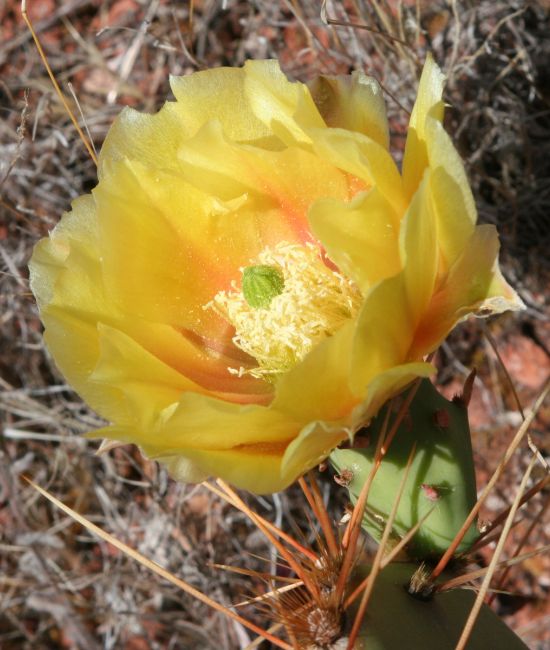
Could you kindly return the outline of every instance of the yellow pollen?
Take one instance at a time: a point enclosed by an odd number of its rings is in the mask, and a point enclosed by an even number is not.
[[[280,373],[287,371],[304,358],[319,342],[335,333],[345,322],[356,314],[362,301],[362,296],[357,286],[343,275],[331,269],[323,262],[319,248],[312,244],[301,245],[281,242],[274,248],[265,248],[250,264],[263,265],[279,269],[284,279],[284,290],[272,299],[267,307],[254,308],[248,303],[239,287],[233,282],[231,291],[220,291],[206,307],[213,307],[234,326],[236,331],[233,341],[236,346],[256,359],[258,367],[251,370],[228,368],[231,373],[240,375],[247,374],[272,380]]]

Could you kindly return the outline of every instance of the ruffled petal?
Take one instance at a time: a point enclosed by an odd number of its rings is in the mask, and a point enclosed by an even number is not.
[[[183,392],[201,393],[214,398],[243,403],[258,401],[258,395],[236,394],[226,393],[217,388],[216,378],[208,377],[202,385],[194,381],[186,374],[181,373],[162,361],[156,350],[154,355],[148,351],[137,341],[118,329],[100,323],[97,327],[99,351],[97,361],[88,378],[90,383],[107,387],[114,386],[124,395],[127,403],[131,404],[131,410],[136,414],[135,421],[140,423],[146,429],[152,426],[159,412],[178,402]]]
[[[415,103],[410,119],[409,126],[415,129],[421,139],[425,139],[424,127],[426,118],[429,116],[441,122],[442,122],[444,114],[444,105],[442,98],[445,80],[445,76],[434,60],[432,54],[428,52],[424,65],[420,80]]]
[[[426,146],[427,137],[425,130],[426,120],[429,116],[440,122],[443,120],[444,106],[442,99],[445,77],[429,53],[424,65],[419,85],[416,101],[410,119],[408,132],[403,162],[403,186],[408,197],[412,196],[420,183],[425,169],[428,165],[428,154]]]
[[[200,463],[194,462],[189,458],[181,456],[168,456],[166,457],[157,457],[155,460],[160,463],[163,463],[167,468],[169,473],[174,480],[184,483],[199,483],[209,479],[209,473],[201,468]]]
[[[360,71],[355,71],[351,75],[329,76],[321,76],[308,85],[314,101],[327,126],[344,129],[361,133],[373,140],[386,149],[389,147],[389,130],[382,90],[378,82]]]
[[[123,426],[131,425],[134,421],[134,414],[125,399],[124,395],[118,386],[91,383],[89,378],[97,362],[100,352],[99,343],[96,324],[75,316],[68,310],[53,307],[42,309],[41,319],[45,327],[44,340],[48,349],[60,371],[74,390],[98,413],[105,419],[119,423]]]
[[[238,403],[268,403],[271,399],[273,389],[272,385],[248,374],[240,377],[230,372],[230,368],[241,368],[250,369],[256,367],[256,361],[243,352],[230,341],[209,340],[189,330],[175,328],[165,324],[136,319],[130,319],[118,324],[132,339],[162,362],[190,380],[199,387],[199,392],[206,390],[223,399]]]
[[[361,183],[358,190],[376,187],[380,193],[391,205],[397,215],[402,215],[407,205],[402,189],[401,178],[395,163],[387,150],[376,142],[359,133],[355,133],[340,129],[311,129],[307,132],[312,136],[314,150],[320,157],[330,161],[333,165],[357,178]]]
[[[281,467],[286,444],[260,443],[258,444],[242,445],[232,448],[215,450],[211,449],[204,450],[191,448],[185,448],[173,454],[166,454],[152,446],[142,446],[142,452],[148,457],[165,465],[173,479],[186,483],[198,483],[213,477],[222,479],[229,483],[257,494],[266,494],[281,491],[290,485],[299,475],[300,471],[292,475],[288,473],[283,474]],[[104,428],[86,436],[91,438],[99,436],[115,441],[122,440],[132,434],[118,427],[113,426]]]
[[[194,73],[190,75],[170,78],[170,84],[177,101],[177,109],[185,135],[190,138],[206,123],[211,120],[218,120],[228,138],[237,142],[246,142],[270,146],[280,146],[268,124],[257,116],[255,110],[255,102],[251,101],[248,89],[250,63],[241,68],[222,67]],[[267,81],[277,76],[273,68],[278,66],[275,61],[258,61],[254,63],[255,76]],[[287,84],[291,85],[285,78]]]
[[[39,308],[57,304],[75,309],[84,308],[93,314],[106,313],[101,272],[97,223],[94,200],[89,194],[75,200],[72,205],[72,211],[65,214],[48,238],[42,239],[35,247],[29,264],[31,289],[37,301]],[[62,273],[69,266],[74,267],[74,275],[67,276]]]
[[[138,444],[148,457],[166,463],[173,476],[180,480],[202,480],[210,476],[220,477],[240,487],[259,493],[281,490],[296,478],[281,475],[281,462],[286,448],[302,427],[286,415],[273,409],[256,406],[239,406],[198,394],[184,393],[179,401],[158,414],[154,425],[142,427],[115,427],[102,429],[98,434],[123,442]]]
[[[240,405],[227,402],[207,395],[186,392],[181,394],[179,400],[157,414],[156,420],[153,426],[143,431],[128,431],[125,435],[118,431],[119,440],[126,442],[132,442],[143,447],[149,456],[170,455],[184,455],[188,449],[217,451],[260,444],[283,450],[303,425],[277,409],[254,405]]]
[[[438,225],[434,216],[431,186],[432,177],[430,172],[426,171],[424,178],[413,198],[403,220],[400,236],[400,245],[406,296],[412,326],[415,327],[430,302],[435,285],[438,268]]]
[[[322,199],[314,203],[309,213],[309,221],[312,232],[322,244],[330,258],[344,275],[354,280],[364,292],[381,279],[394,275],[401,269],[398,241],[399,231],[395,225],[399,218],[393,208],[376,187],[365,193],[360,193],[350,202],[344,202],[334,199]]]
[[[145,166],[168,171],[178,171],[179,166],[177,154],[187,140],[194,136],[205,123],[211,120],[218,121],[227,137],[233,141],[254,144],[269,148],[281,148],[282,144],[269,128],[256,117],[244,91],[246,73],[244,68],[227,68],[223,67],[180,77],[171,77],[171,86],[177,102],[167,102],[156,114],[144,114],[127,107],[119,114],[110,128],[100,153],[99,178],[104,177],[104,162],[124,159],[137,160]]]
[[[97,330],[97,318],[114,318],[118,313],[115,306],[105,301],[102,278],[99,261],[97,223],[93,198],[86,195],[74,201],[72,212],[66,213],[49,237],[40,241],[35,248],[29,266],[31,287],[39,306],[41,319],[45,327],[45,342],[58,368],[77,392],[103,417],[125,423],[132,421],[133,416],[124,403],[123,396],[117,387],[90,384],[88,380],[99,356],[99,344]]]
[[[98,356],[96,364],[88,376],[87,384],[102,386],[108,391],[112,386],[117,389],[128,412],[133,413],[133,425],[147,429],[153,426],[159,412],[177,401],[182,390],[199,390],[198,386],[164,364],[156,357],[150,354],[124,333],[105,325],[97,326],[98,346]],[[115,420],[120,426],[120,419]]]
[[[179,154],[187,181],[209,195],[218,197],[225,201],[246,195],[246,206],[260,213],[276,210],[257,238],[261,245],[274,245],[279,241],[307,241],[310,237],[306,216],[309,208],[319,196],[348,198],[348,177],[329,163],[302,149],[291,148],[280,151],[272,151],[232,143],[225,138],[218,122],[210,122],[193,138]]]
[[[437,219],[438,243],[441,253],[441,273],[446,272],[466,247],[473,232],[477,218],[475,204],[462,162],[449,136],[445,131],[441,123],[431,118],[427,118],[425,131],[428,156],[431,173],[430,185],[434,211]]]
[[[371,417],[379,406],[399,389],[417,376],[425,376],[433,370],[429,365],[415,362],[422,358],[410,350],[414,334],[425,310],[430,302],[436,279],[438,266],[437,227],[432,208],[430,189],[430,177],[427,173],[403,219],[399,245],[403,270],[392,277],[382,280],[367,293],[357,324],[353,347],[350,383],[355,394],[365,396],[358,411],[364,417]]]
[[[250,60],[245,63],[244,69],[245,75],[245,95],[256,117],[288,146],[296,145],[309,147],[311,143],[310,137],[306,134],[305,129],[314,128],[322,128],[326,126],[316,106],[306,85],[298,82],[290,82],[280,69],[278,61],[274,60],[264,61],[254,61]]]
[[[177,103],[168,101],[156,114],[143,114],[129,107],[124,108],[116,118],[109,130],[101,150],[99,157],[98,175],[100,180],[105,177],[105,163],[127,159],[140,161],[143,165],[162,170],[176,172],[180,169],[176,153],[185,141],[193,134],[192,129],[187,128],[187,124]]]
[[[349,320],[337,333],[321,342],[295,367],[279,377],[276,386],[276,392],[272,407],[280,410],[305,423],[317,419],[335,420],[345,418],[357,401],[349,389],[348,380],[355,322]]]
[[[499,243],[496,229],[490,225],[483,225],[476,228],[462,254],[451,269],[444,285],[433,296],[429,305],[425,311],[417,329],[411,353],[416,356],[426,354],[435,348],[459,321],[471,314],[486,316],[509,310],[518,310],[524,307],[523,303],[503,278],[498,268],[498,259]]]
[[[42,320],[48,323],[46,337],[56,351],[55,357],[60,367],[72,383],[77,383],[79,392],[84,395],[86,379],[98,358],[99,326],[113,327],[126,334],[139,346],[181,375],[176,385],[188,385],[198,390],[209,390],[221,397],[241,403],[256,401],[263,403],[270,399],[272,388],[269,384],[250,376],[239,378],[229,373],[229,367],[253,367],[255,362],[233,345],[230,339],[232,332],[227,323],[222,322],[222,328],[228,332],[225,338],[210,339],[196,335],[189,329],[154,320],[154,309],[145,312],[145,317],[127,312],[104,285],[104,248],[100,249],[100,237],[95,201],[91,196],[74,202],[72,212],[65,215],[51,235],[37,246],[30,264],[32,288],[42,309]],[[63,339],[56,343],[60,330],[68,329],[67,338],[75,327],[87,341],[86,349],[88,361],[76,378],[72,359],[68,359],[69,345],[65,354]],[[120,264],[123,271],[133,264],[136,277],[147,276],[147,261],[128,254],[129,247],[120,252]],[[139,287],[132,276],[128,278],[129,290],[140,295]],[[130,236],[122,245],[131,246],[135,232],[129,225]],[[78,342],[69,354],[76,359],[79,357]],[[105,407],[95,407],[105,416]],[[167,257],[155,263],[165,265]],[[158,300],[154,286],[152,300]],[[192,384],[185,384],[184,378],[190,379]]]
[[[285,484],[289,484],[306,471],[313,468],[327,458],[331,451],[342,442],[351,436],[351,431],[340,425],[319,421],[311,423],[304,427],[286,449],[282,462],[281,472]]]
[[[288,478],[283,477],[281,473],[281,465],[282,455],[280,451],[275,452],[259,445],[253,448],[240,448],[221,451],[214,451],[186,450],[184,456],[160,456],[155,459],[165,464],[173,479],[185,482],[198,482],[210,477],[219,477],[229,483],[257,494],[267,494],[280,491],[287,487],[296,477]]]
[[[368,293],[358,317],[352,355],[352,363],[350,375],[350,384],[353,391],[357,396],[363,397],[367,392],[370,382],[378,375],[409,360],[408,355],[414,331],[414,314],[410,308],[407,293],[407,287],[404,273],[400,272],[396,276],[383,280]]]
[[[380,409],[388,400],[397,395],[408,385],[418,378],[426,378],[434,374],[436,370],[432,364],[423,362],[412,362],[392,368],[381,373],[370,381],[364,400],[353,411],[353,421],[362,426],[378,413]]]
[[[227,323],[213,311],[203,308],[220,290],[229,288],[232,280],[238,278],[238,268],[256,252],[245,249],[257,232],[256,224],[242,222],[243,237],[235,241],[219,221],[223,207],[188,184],[180,177],[144,167],[136,161],[120,161],[110,164],[109,174],[94,191],[99,223],[103,274],[110,300],[130,317],[136,317],[196,331],[211,339],[224,339],[231,335]]]

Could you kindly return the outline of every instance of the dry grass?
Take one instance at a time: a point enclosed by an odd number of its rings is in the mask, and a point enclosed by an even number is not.
[[[210,568],[212,562],[266,569],[262,556],[274,567],[272,551],[244,516],[201,489],[173,484],[155,464],[145,462],[129,447],[96,457],[96,445],[74,435],[102,424],[63,382],[42,346],[40,325],[28,287],[26,266],[34,243],[52,228],[72,200],[95,185],[95,169],[54,93],[13,0],[0,2],[0,345],[0,407],[4,424],[0,445],[0,647],[5,648],[245,648],[249,633],[157,579],[53,510],[19,479],[23,472],[99,525],[223,603],[234,602],[252,590],[248,578]],[[34,0],[28,7],[58,80],[68,94],[67,83],[71,81],[93,141],[98,149],[114,116],[126,103],[152,112],[168,97],[167,72],[177,75],[220,64],[240,65],[246,58],[278,57],[287,73],[299,79],[362,68],[378,78],[387,90],[393,142],[398,151],[403,145],[408,113],[413,104],[418,72],[428,47],[448,73],[448,124],[465,158],[482,219],[497,223],[502,235],[506,273],[519,287],[529,309],[520,322],[505,317],[491,326],[500,348],[519,349],[521,398],[530,400],[538,388],[536,370],[547,362],[550,334],[544,289],[549,278],[550,222],[550,111],[548,89],[549,22],[547,3],[510,1],[390,3],[359,0],[328,3],[328,15],[338,21],[363,23],[406,41],[407,46],[361,29],[324,26],[314,0],[196,1],[192,23],[187,3],[154,0],[70,1]],[[478,424],[481,479],[513,427],[513,401],[493,356],[475,325],[466,325],[455,334],[440,355],[446,367],[439,377],[450,391],[468,364],[479,366],[479,408],[494,415]],[[539,560],[531,563],[509,587],[527,591],[513,622],[533,648],[542,648],[550,616],[543,602],[550,586]],[[306,524],[302,494],[293,490],[264,499],[247,498],[261,513],[289,529]],[[526,455],[512,465],[508,479],[517,485],[528,460]],[[534,436],[542,444],[550,413],[542,411]],[[548,524],[540,524],[534,546],[548,543]],[[508,501],[507,493],[495,494],[495,510]],[[525,513],[526,522],[539,514],[535,503]],[[536,351],[537,369],[528,366]],[[501,609],[512,601],[501,598]]]

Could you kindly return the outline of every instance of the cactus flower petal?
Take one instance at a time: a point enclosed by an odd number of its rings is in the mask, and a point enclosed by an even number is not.
[[[310,90],[314,100],[327,126],[364,134],[386,149],[389,149],[389,130],[382,90],[379,84],[372,78],[361,72],[354,72],[349,76],[340,76],[332,77],[322,76],[310,83]]]

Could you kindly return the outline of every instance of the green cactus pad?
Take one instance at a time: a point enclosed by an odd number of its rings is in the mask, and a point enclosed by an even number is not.
[[[392,532],[392,539],[396,541],[401,538],[427,513],[434,509],[406,548],[409,558],[430,559],[439,556],[448,548],[476,501],[476,488],[473,458],[466,407],[459,403],[450,402],[441,396],[429,380],[423,380],[410,407],[375,477],[369,493],[363,527],[379,542],[389,514],[412,446],[416,442],[416,452],[398,509]],[[330,456],[331,462],[350,492],[351,499],[354,503],[371,469],[378,436],[387,411],[383,409],[366,432],[368,443],[367,448],[337,449]],[[477,528],[472,524],[456,552],[466,552],[478,536]],[[390,426],[395,415],[390,416]]]
[[[409,564],[393,563],[385,568],[377,578],[360,634],[355,645],[355,650],[454,650],[476,596],[472,590],[458,589],[434,595],[430,600],[421,601],[407,593],[407,586],[417,566]],[[526,646],[487,605],[483,605],[467,645],[467,650],[488,650],[492,649],[513,650],[528,650]],[[364,565],[357,569],[355,577],[358,581],[367,575],[370,569]],[[355,613],[350,610],[348,619],[353,622]]]

